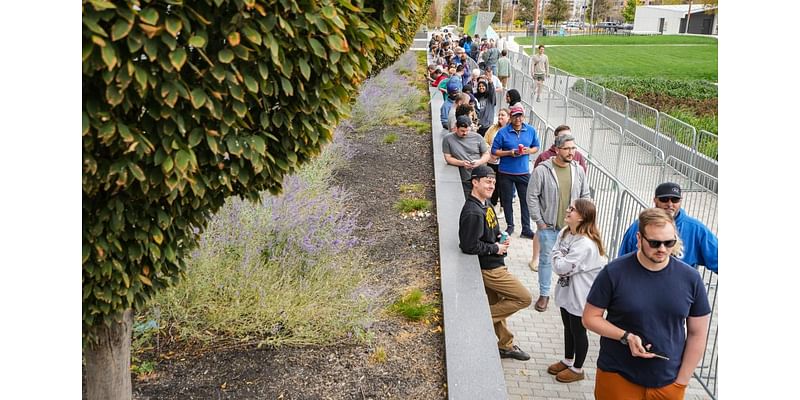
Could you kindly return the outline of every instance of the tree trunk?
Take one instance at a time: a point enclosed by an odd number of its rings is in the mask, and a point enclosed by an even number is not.
[[[118,399],[128,400],[132,398],[132,391],[130,365],[130,354],[132,327],[132,309],[127,309],[121,316],[121,321],[113,322],[109,328],[104,325],[96,327],[98,342],[86,348],[84,352],[86,363],[86,387],[88,400],[95,400]]]

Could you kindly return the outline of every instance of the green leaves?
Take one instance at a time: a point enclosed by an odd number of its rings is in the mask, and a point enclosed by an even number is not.
[[[111,32],[111,37],[112,41],[116,41],[125,37],[126,37],[131,30],[133,26],[133,21],[127,21],[123,19],[119,19],[112,27]]]
[[[317,39],[313,38],[309,38],[309,43],[315,55],[321,58],[326,59],[327,59],[327,55],[322,45]]]
[[[175,160],[175,164],[178,170],[182,172],[186,172],[189,165],[190,159],[191,161],[191,156],[189,152],[185,150],[179,150],[176,155]]]
[[[220,62],[225,63],[227,64],[232,62],[234,58],[234,52],[229,49],[222,49],[218,54],[218,58]]]
[[[261,45],[262,41],[261,36],[257,31],[253,29],[248,26],[244,26],[246,27],[243,27],[242,31],[247,39],[251,42],[256,45]]]
[[[205,103],[207,99],[205,92],[201,88],[196,88],[191,91],[191,97],[190,95],[191,102],[193,107],[197,109],[201,108]]]
[[[298,65],[300,69],[301,73],[307,81],[310,77],[311,71],[310,67],[308,63],[304,58],[300,58],[298,61]]]
[[[284,175],[294,171],[331,138],[330,133],[348,111],[350,102],[358,93],[358,84],[385,63],[392,63],[403,49],[396,43],[407,43],[417,26],[383,23],[383,15],[370,9],[361,9],[351,0],[328,2],[312,11],[289,6],[278,10],[259,2],[233,3],[227,1],[191,2],[191,7],[172,2],[113,2],[106,0],[84,0],[82,34],[83,93],[81,117],[83,211],[83,315],[85,338],[91,340],[94,326],[109,322],[118,311],[144,305],[155,292],[175,282],[185,267],[184,259],[198,239],[194,227],[202,229],[211,210],[217,210],[227,196],[237,195],[255,199],[263,189],[279,193]],[[418,21],[425,16],[418,7],[431,0],[412,0],[390,4],[398,20]]]
[[[192,36],[188,43],[192,46],[196,48],[202,48],[206,46],[207,41],[205,37],[197,35],[193,36]]]
[[[258,91],[258,83],[252,76],[248,75],[246,75],[244,79],[246,87],[250,92],[257,93]]]
[[[159,15],[157,11],[153,7],[148,7],[141,11],[139,15],[140,20],[150,25],[156,25],[158,21]]]
[[[179,71],[183,65],[187,58],[186,52],[183,47],[179,47],[174,51],[169,54],[170,63]]]
[[[103,61],[110,71],[115,67],[117,62],[116,49],[111,45],[107,45],[101,48],[101,52]]]
[[[346,41],[341,37],[337,35],[332,35],[327,38],[328,43],[332,49],[343,53],[349,51],[349,48]]]
[[[181,20],[173,16],[168,16],[165,23],[165,28],[173,37],[177,37],[182,27],[182,23]]]

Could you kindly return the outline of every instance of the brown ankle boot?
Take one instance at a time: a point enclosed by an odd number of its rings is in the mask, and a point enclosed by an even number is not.
[[[547,310],[547,308],[549,301],[549,296],[539,296],[539,297],[534,306],[535,310],[539,312],[543,312]]]

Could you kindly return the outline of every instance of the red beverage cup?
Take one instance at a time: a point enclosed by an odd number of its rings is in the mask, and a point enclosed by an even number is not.
[[[520,155],[522,155],[524,150],[524,148],[523,144],[519,144],[518,147],[518,151]]]

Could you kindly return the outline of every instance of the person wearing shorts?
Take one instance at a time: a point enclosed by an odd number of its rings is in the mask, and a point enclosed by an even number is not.
[[[532,74],[537,83],[536,88],[536,101],[540,103],[540,96],[544,80],[549,74],[549,61],[548,56],[544,54],[544,45],[538,45],[538,53],[533,55],[531,58]]]

